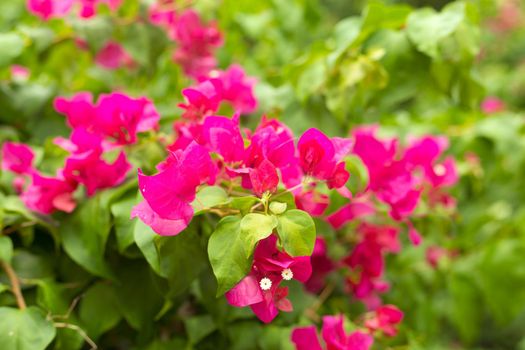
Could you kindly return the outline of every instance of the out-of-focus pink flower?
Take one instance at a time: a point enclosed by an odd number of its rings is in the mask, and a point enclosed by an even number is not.
[[[337,138],[330,139],[317,129],[312,128],[306,131],[300,138],[297,145],[299,152],[300,164],[305,174],[309,175],[321,180],[326,180],[329,188],[338,188],[344,186],[349,177],[349,173],[345,169],[344,162],[340,161],[350,152],[351,148],[350,140]]]
[[[487,97],[482,101],[481,106],[482,111],[487,114],[493,114],[501,112],[505,110],[506,108],[505,104],[503,101],[496,97]]]
[[[326,345],[325,350],[369,350],[373,343],[373,337],[360,331],[355,331],[349,334],[346,333],[343,326],[343,316],[323,316],[322,337]],[[292,331],[291,340],[295,344],[296,350],[323,350],[314,326],[298,327]]]
[[[98,5],[103,3],[107,4],[112,11],[116,11],[120,7],[122,0],[79,0],[80,7],[80,11],[79,15],[83,18],[88,18],[92,17],[96,14],[96,10]]]
[[[256,83],[256,79],[247,76],[241,66],[234,64],[225,71],[213,71],[210,73],[211,77],[210,81],[215,87],[222,99],[231,103],[235,111],[241,114],[248,114],[253,112],[257,107],[257,101],[254,95],[254,86]]]
[[[365,320],[365,326],[372,332],[379,331],[383,332],[386,336],[394,336],[398,333],[397,325],[402,322],[403,316],[403,312],[399,310],[396,306],[392,305],[385,305],[380,307],[373,311],[371,316]]]
[[[1,163],[2,169],[7,170],[14,172],[18,174],[29,174],[33,172],[33,167],[34,153],[32,149],[28,146],[24,144],[20,143],[10,142],[5,142],[2,146],[2,158]]]
[[[46,177],[34,172],[32,175],[32,181],[26,190],[21,194],[21,198],[28,208],[44,214],[50,214],[56,210],[68,212],[73,211],[76,206],[76,204],[71,194],[76,190],[77,184],[66,180],[59,176],[55,177]]]
[[[233,288],[225,294],[227,300],[232,306],[241,307],[250,306],[256,316],[265,323],[269,323],[277,316],[279,311],[289,312],[292,311],[292,304],[286,297],[288,293],[288,288],[278,286],[284,280],[291,280],[292,278],[304,283],[308,280],[312,272],[310,262],[310,257],[292,257],[285,252],[277,250],[277,237],[272,235],[267,238],[259,242],[254,253],[254,261],[250,274],[243,279]]]
[[[313,216],[322,216],[329,204],[329,199],[328,195],[318,192],[313,188],[308,190],[299,192],[295,194],[295,201],[297,208],[307,212]]]
[[[27,0],[27,7],[30,12],[44,20],[48,20],[51,18],[62,17],[67,15],[73,5],[74,0]]]
[[[114,41],[109,41],[97,54],[95,57],[95,62],[102,67],[109,70],[113,70],[118,69],[122,67],[131,67],[134,63],[132,58],[124,49],[120,44]]]
[[[66,159],[66,163],[62,173],[66,179],[75,181],[86,186],[88,196],[92,195],[98,190],[108,188],[118,185],[123,182],[127,174],[132,167],[127,160],[125,155],[122,151],[113,163],[108,163],[101,158],[102,154],[98,150],[93,150],[82,153],[71,155]]]
[[[361,196],[356,198],[340,208],[335,212],[329,216],[328,216],[327,220],[335,229],[339,229],[344,226],[347,222],[366,216],[372,215],[376,213],[376,210],[374,206],[366,196]]]
[[[197,187],[215,176],[214,166],[207,150],[196,143],[191,143],[184,151],[180,150],[172,153],[166,162],[162,164],[162,171],[155,175],[145,176],[139,169],[139,188],[147,204],[140,204],[133,209],[131,217],[138,217],[145,223],[151,226],[154,231],[162,235],[175,235],[181,232],[188,224],[193,216],[193,210],[190,203],[195,199]]]
[[[497,16],[489,21],[489,26],[493,31],[501,33],[512,31],[512,30],[517,28],[521,25],[523,25],[523,11],[520,2],[516,0],[506,0],[501,3]]]
[[[329,257],[327,253],[326,241],[321,237],[317,237],[316,240],[312,256],[311,255],[312,274],[309,279],[305,284],[306,289],[311,292],[314,293],[321,291],[325,284],[325,279],[328,274],[335,268],[335,265]]]
[[[384,270],[384,254],[388,252],[395,253],[401,248],[398,240],[399,228],[391,226],[379,226],[366,223],[362,223],[357,230],[361,240],[355,247],[349,256],[344,259],[343,263],[353,270],[354,275],[347,280],[348,285],[355,297],[363,301],[368,307],[372,309],[380,305],[380,300],[376,294],[386,292],[389,287],[387,283],[381,280]]]
[[[13,65],[9,68],[11,68],[11,75],[13,79],[13,80],[24,81],[28,79],[30,75],[30,70],[26,67],[19,65]]]
[[[136,141],[137,133],[159,128],[158,127],[158,121],[160,117],[151,101],[143,97],[135,99],[121,93],[102,94],[99,98],[98,103],[94,106],[92,95],[87,93],[79,93],[68,99],[61,97],[56,98],[54,102],[55,109],[60,113],[65,115],[69,125],[73,128],[82,127],[91,133],[98,134],[111,139],[115,144],[131,144]]]

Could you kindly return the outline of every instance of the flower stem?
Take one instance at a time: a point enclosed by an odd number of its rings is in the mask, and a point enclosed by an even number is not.
[[[21,291],[19,280],[15,272],[11,266],[7,263],[2,261],[1,265],[3,269],[6,273],[10,281],[11,285],[11,289],[16,299],[19,309],[22,310],[26,309],[26,305],[25,300]]]

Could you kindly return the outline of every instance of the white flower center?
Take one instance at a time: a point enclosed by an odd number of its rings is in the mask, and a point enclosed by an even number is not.
[[[288,281],[292,279],[293,277],[293,273],[291,269],[287,268],[281,272],[281,275],[284,280],[288,280]]]
[[[266,278],[262,278],[260,282],[260,286],[262,290],[266,290],[265,291],[270,289],[272,285],[272,281],[268,278],[264,277]]]
[[[445,175],[446,171],[445,165],[439,164],[435,166],[434,167],[434,171],[437,176],[441,176]]]

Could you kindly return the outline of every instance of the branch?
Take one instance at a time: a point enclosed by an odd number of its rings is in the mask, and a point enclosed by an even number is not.
[[[67,323],[59,322],[55,322],[54,325],[57,328],[65,328],[70,329],[75,331],[91,346],[91,350],[96,350],[99,348],[98,347],[95,342],[91,339],[83,329],[76,325]]]
[[[19,280],[15,272],[11,266],[7,263],[2,261],[1,264],[2,267],[6,273],[10,281],[11,285],[11,289],[16,299],[19,309],[23,310],[27,307],[22,293],[21,290]]]

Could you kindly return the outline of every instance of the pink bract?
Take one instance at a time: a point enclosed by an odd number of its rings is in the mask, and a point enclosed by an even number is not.
[[[2,146],[1,152],[2,154],[1,165],[2,169],[7,170],[14,172],[18,174],[30,174],[33,170],[34,151],[28,146],[24,144],[20,143],[10,142],[5,142]]]

